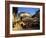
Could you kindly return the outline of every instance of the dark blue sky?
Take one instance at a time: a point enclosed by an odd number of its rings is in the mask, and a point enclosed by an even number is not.
[[[18,13],[22,12],[26,12],[32,14],[30,15],[34,15],[36,12],[37,11],[41,9],[37,8],[30,8],[22,7],[18,7]]]

